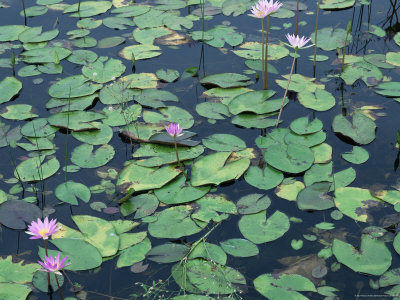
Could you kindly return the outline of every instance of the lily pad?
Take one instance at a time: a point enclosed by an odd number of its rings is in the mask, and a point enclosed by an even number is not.
[[[82,75],[73,75],[75,76],[70,76],[59,81],[50,87],[49,92],[49,96],[56,98],[69,98],[80,97],[90,95],[98,90],[103,86],[100,84],[94,84],[89,82],[88,83],[89,79]]]
[[[38,116],[37,114],[33,113],[33,108],[31,105],[25,104],[14,104],[12,105],[7,106],[1,111],[0,116],[1,116],[6,119],[13,120],[24,120],[36,117]]]
[[[268,190],[276,187],[282,182],[283,178],[283,174],[279,171],[267,165],[262,169],[257,166],[251,166],[247,171],[244,176],[246,182],[253,186],[263,190]]]
[[[0,223],[5,226],[12,229],[24,229],[28,226],[25,225],[42,217],[42,212],[36,205],[20,200],[8,200],[0,205]],[[6,275],[2,275],[0,271],[0,280]],[[22,277],[15,282],[20,283]],[[1,259],[0,264],[1,266]],[[3,270],[3,268],[0,269]]]
[[[97,83],[105,83],[114,80],[120,76],[124,73],[126,68],[120,60],[111,58],[106,63],[105,61],[104,65],[102,61],[98,60],[90,64],[85,65],[82,69],[82,73],[88,78]]]
[[[318,37],[318,41],[317,46],[323,50],[328,51],[335,50],[338,48],[343,48],[345,43],[346,35],[346,29],[340,28],[327,27],[325,28],[319,29],[317,33]],[[315,43],[315,31],[310,36],[312,43]],[[351,42],[352,38],[351,34],[349,34],[347,39],[347,43]]]
[[[335,133],[345,137],[351,140],[352,142],[363,145],[371,143],[375,138],[375,134],[376,126],[373,120],[366,116],[360,112],[354,112],[352,119],[352,123],[340,114],[335,117],[332,124],[332,127]]]
[[[71,161],[75,164],[82,168],[96,168],[102,166],[106,164],[114,157],[115,151],[111,145],[105,144],[101,146],[93,152],[93,145],[86,144],[82,144],[74,149],[71,155]]]
[[[288,231],[290,226],[289,219],[285,214],[279,211],[275,211],[267,220],[266,217],[266,211],[262,211],[255,214],[245,215],[240,219],[239,224],[239,228],[244,237],[250,241],[256,244],[260,244],[272,241],[277,239],[281,237]]]
[[[6,102],[10,100],[16,95],[17,95],[22,88],[22,84],[19,80],[14,77],[5,77],[0,83],[0,104]]]
[[[86,143],[92,145],[101,145],[106,144],[112,139],[113,133],[112,128],[109,126],[102,123],[98,125],[99,130],[87,131],[72,132],[72,136],[78,140],[84,143]]]
[[[269,197],[265,195],[261,194],[250,194],[240,198],[237,203],[238,212],[241,214],[253,214],[265,210],[271,205],[271,201]]]
[[[109,10],[112,6],[112,3],[109,1],[84,1],[79,3],[77,3],[70,5],[65,9],[64,8],[64,13],[72,13],[71,16],[74,17],[84,18],[102,14]],[[79,12],[78,9],[78,4],[79,6]]]
[[[355,5],[355,0],[323,0],[320,6],[321,9],[328,10],[336,10],[349,8]]]
[[[246,145],[244,141],[236,136],[235,135],[227,134],[214,134],[212,135],[207,137],[202,140],[203,145],[208,148],[215,151],[238,151],[246,149]]]
[[[386,246],[384,242],[365,234],[361,238],[361,244],[359,252],[352,245],[337,239],[334,239],[332,246],[332,251],[338,261],[355,271],[373,275],[382,275],[390,267],[392,259],[390,251]],[[375,254],[379,253],[379,255]]]
[[[323,126],[322,122],[318,119],[317,118],[309,122],[309,118],[307,117],[301,117],[291,122],[290,127],[291,130],[295,133],[299,135],[306,135],[318,132],[322,130]]]
[[[201,84],[206,85],[212,85],[217,86],[222,88],[241,87],[250,85],[252,82],[249,77],[240,74],[234,73],[221,73],[219,74],[214,74],[203,77],[200,81]]]
[[[61,112],[50,116],[48,119],[49,124],[56,127],[61,128],[67,128],[74,131],[99,130],[101,123],[97,122],[92,122],[106,117],[102,114],[88,111],[74,111],[72,112]]]
[[[68,181],[65,183],[63,183],[57,186],[55,190],[55,194],[58,199],[64,202],[74,205],[78,205],[78,198],[87,203],[89,202],[91,195],[89,188],[84,185],[83,184],[72,181]]]
[[[351,152],[347,152],[342,154],[342,158],[347,161],[354,164],[361,164],[367,161],[369,157],[369,152],[364,149],[358,146],[353,146],[353,148]]]
[[[251,242],[245,239],[241,239],[237,238],[238,239],[231,239],[220,242],[220,244],[223,250],[228,254],[235,257],[249,257],[254,256],[259,254],[259,251],[257,246]]]
[[[135,213],[134,219],[139,219],[153,214],[157,208],[159,204],[157,197],[153,194],[142,194],[130,198],[125,202],[121,206],[121,212],[123,216],[127,216],[133,213]]]
[[[297,196],[297,204],[299,209],[304,210],[325,210],[334,207],[333,198],[327,194],[332,184],[333,183],[327,182],[316,182],[306,187],[299,192]]]
[[[316,89],[315,92],[303,91],[298,94],[298,99],[301,104],[305,107],[316,111],[326,111],[330,109],[335,106],[336,102],[336,101],[333,95],[327,91],[322,89]]]
[[[60,164],[58,160],[54,157],[44,162],[46,156],[37,156],[28,159],[20,163],[16,168],[14,172],[14,176],[24,182],[35,181],[40,181],[45,179],[53,175],[59,170]]]
[[[246,158],[242,158],[238,160],[230,162],[226,160],[233,154],[230,152],[216,152],[218,153],[211,154],[204,157],[195,162],[192,168],[192,173],[191,182],[192,186],[197,186],[209,184],[219,184],[231,180],[237,179],[246,171],[250,164],[250,160]]]

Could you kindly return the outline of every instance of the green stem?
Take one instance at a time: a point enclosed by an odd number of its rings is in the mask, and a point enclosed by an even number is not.
[[[264,68],[265,75],[264,80],[264,89],[268,89],[268,52],[269,34],[269,14],[267,17],[266,33],[265,50]]]
[[[51,273],[47,272],[48,286],[48,291],[51,293],[52,290],[50,282],[50,274]],[[48,258],[47,240],[45,239],[44,239],[45,253]]]
[[[347,43],[348,35],[348,33],[346,33],[345,43],[344,44],[342,57],[341,72],[345,71],[344,70],[345,55]]]
[[[57,285],[61,300],[64,300],[63,294],[60,286],[59,283],[57,276],[55,273],[53,273],[55,277]]]
[[[299,8],[299,0],[297,0],[296,16],[296,23],[295,32],[295,36],[299,35],[298,34],[298,24]]]
[[[180,167],[186,179],[187,181],[188,179],[187,175],[184,168],[184,167],[179,158],[178,151],[177,143],[176,139],[176,135],[173,136],[173,137],[175,149],[176,155],[177,160]]]
[[[295,50],[294,57],[292,65],[291,70],[288,81],[286,89],[283,97],[281,106],[278,117],[276,124],[276,127],[278,127],[280,119],[284,104],[284,102],[286,98],[287,94],[291,79],[293,72],[294,67],[296,59],[297,50]]]
[[[265,19],[261,18],[262,32],[262,75],[263,87],[265,90],[265,79],[264,81],[265,75],[265,66],[264,61],[265,63],[265,57],[264,34],[264,20]]]
[[[314,41],[315,39],[314,52],[313,66],[314,72],[314,78],[315,76],[316,63],[317,45],[317,34],[318,26],[319,14],[320,4],[320,0],[318,0],[316,16],[316,23],[315,32],[315,36]]]
[[[69,132],[68,134],[69,127],[70,109],[70,100],[69,98],[68,105],[67,122],[67,126],[66,141],[66,145],[65,162],[65,171],[64,169],[65,177],[65,186],[67,183],[67,177],[68,169],[67,171],[68,155],[68,138]]]
[[[78,0],[78,14],[80,11],[80,0]]]
[[[22,4],[24,15],[25,21],[26,23],[26,14],[24,0],[22,0]]]

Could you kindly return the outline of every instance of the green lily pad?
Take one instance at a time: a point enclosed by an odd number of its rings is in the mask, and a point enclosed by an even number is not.
[[[368,213],[369,208],[378,206],[381,201],[377,198],[372,195],[369,190],[365,189],[358,188],[352,187],[340,187],[335,190],[335,199],[334,197],[335,206],[344,214],[357,221],[366,222],[372,217]]]
[[[31,288],[26,285],[17,284],[11,283],[0,283],[0,297],[4,299],[6,299],[25,300],[31,292]]]
[[[39,115],[33,113],[33,108],[31,105],[25,104],[14,104],[12,105],[7,106],[1,111],[0,116],[1,116],[6,119],[13,120],[23,120],[33,118],[38,116]]]
[[[133,246],[123,250],[120,255],[117,262],[117,268],[125,267],[130,266],[145,259],[147,253],[148,253],[151,248],[151,243],[149,239],[145,238],[143,241]]]
[[[186,206],[175,206],[164,210],[161,213],[157,215],[157,220],[149,224],[148,229],[151,236],[158,238],[165,238],[176,239],[185,236],[189,236],[199,232],[208,224],[204,222],[195,222],[191,217],[191,209]]]
[[[249,77],[240,74],[234,73],[222,73],[218,74],[214,74],[203,77],[200,81],[201,84],[206,85],[212,85],[217,86],[222,88],[241,87],[246,86],[252,83],[252,82]]]
[[[84,240],[75,238],[56,238],[58,239],[53,239],[49,242],[57,247],[61,251],[51,250],[49,248],[48,252],[50,256],[54,256],[61,252],[61,258],[68,256],[67,261],[71,263],[71,264],[64,268],[67,270],[76,271],[80,271],[93,269],[99,267],[102,262],[102,257],[97,248],[92,245]],[[45,253],[45,249],[39,246],[39,255],[41,259],[44,259]]]
[[[258,42],[247,42],[239,46],[240,49],[246,49],[244,50],[233,50],[231,51],[240,57],[247,59],[256,60],[262,60],[262,44]],[[273,44],[269,44],[268,49],[268,61],[274,60],[278,60],[285,57],[289,55],[289,51],[284,47],[280,45]]]
[[[32,27],[22,32],[19,36],[19,40],[23,43],[38,43],[48,41],[54,39],[59,34],[59,30],[58,29],[54,29],[46,32],[42,32],[42,27],[40,26],[38,27]]]
[[[133,26],[136,24],[131,19],[123,17],[106,17],[108,18],[104,18],[103,21],[104,26],[109,27],[107,28],[122,30],[128,29],[127,25],[128,26]]]
[[[121,105],[133,100],[134,96],[140,93],[133,90],[129,88],[130,83],[128,82],[117,81],[117,82],[111,84],[103,87],[100,91],[99,97],[101,102],[107,105],[119,104]]]
[[[92,145],[100,145],[107,144],[111,139],[113,135],[113,132],[111,127],[105,124],[100,123],[98,127],[99,129],[100,130],[88,131],[72,132],[72,136],[78,140],[84,143],[86,143]]]
[[[132,61],[132,59],[136,60],[140,60],[152,58],[161,55],[160,48],[160,47],[148,44],[143,45],[139,44],[140,45],[136,45],[128,46],[124,48],[119,52],[119,56],[130,61]]]
[[[93,63],[86,65],[82,68],[82,73],[88,78],[93,81],[97,83],[105,83],[114,80],[120,76],[124,73],[126,68],[120,60],[111,58],[104,64],[101,60],[97,60]]]
[[[364,149],[358,146],[353,146],[353,148],[351,152],[347,152],[342,154],[342,158],[347,161],[354,164],[361,164],[367,161],[369,157],[369,152]]]
[[[334,207],[333,198],[327,194],[332,184],[333,183],[327,182],[316,182],[306,187],[299,192],[297,196],[297,204],[299,209],[304,210],[325,210]]]
[[[3,103],[7,102],[12,99],[15,95],[17,95],[22,88],[22,84],[19,80],[14,77],[5,77],[0,83],[0,104]]]
[[[215,184],[217,185],[223,182],[232,180],[237,179],[246,171],[250,164],[250,160],[246,158],[242,158],[238,160],[231,162],[227,162],[228,158],[231,156],[232,152],[216,152],[218,153],[211,154],[204,157],[195,162],[192,168],[192,173],[191,182],[192,186],[197,186],[209,184]]]
[[[208,148],[215,151],[238,151],[246,149],[246,145],[244,141],[236,136],[235,135],[227,134],[214,134],[212,135],[207,137],[202,140],[203,145]]]
[[[237,238],[238,239],[230,239],[220,242],[220,244],[223,250],[228,254],[235,257],[249,257],[254,256],[259,254],[259,251],[257,246],[251,242],[245,239],[241,239]]]
[[[10,125],[5,125],[4,123],[0,122],[0,147],[4,147],[9,145],[14,142],[18,141],[22,136],[20,132],[21,129],[19,125],[10,130]]]
[[[373,275],[382,275],[390,267],[392,259],[390,251],[386,246],[385,242],[364,234],[361,238],[361,244],[359,252],[352,245],[337,239],[334,239],[332,246],[332,251],[338,261],[355,271]],[[379,255],[375,254],[379,253]]]
[[[22,25],[3,25],[5,26],[0,26],[0,42],[10,42],[18,40],[19,34],[28,29],[29,27]]]
[[[181,175],[174,180],[169,183],[163,187],[154,191],[158,199],[162,202],[170,205],[175,204],[179,204],[189,202],[191,202],[200,198],[207,194],[210,189],[210,186],[198,187],[191,187],[190,183],[186,183],[185,177]]]
[[[307,278],[297,274],[262,274],[255,279],[254,282],[255,289],[261,294],[269,299],[273,300],[286,299],[308,299],[300,293],[304,291],[309,292],[315,292],[317,291],[314,284]]]
[[[204,42],[216,48],[220,48],[224,47],[225,43],[226,43],[233,47],[237,46],[243,42],[243,34],[236,32],[234,28],[225,26],[223,25],[218,25],[213,28],[207,31],[207,35],[208,34],[212,35],[213,38]]]
[[[270,127],[275,126],[277,121],[276,119],[272,119],[268,118],[271,114],[265,114],[259,115],[251,113],[243,113],[236,116],[232,119],[232,123],[246,128],[260,128],[264,129]]]
[[[187,255],[190,249],[188,246],[181,244],[171,243],[167,243],[152,248],[147,254],[147,259],[154,261],[158,263],[168,263],[180,261],[183,257]]]
[[[113,110],[115,109],[104,108],[103,110],[105,117],[107,118],[102,120],[104,124],[106,124],[110,126],[120,126],[129,124],[137,120],[140,115],[141,115],[142,109],[141,105],[137,104],[133,104],[133,105],[128,106],[123,109],[121,106],[120,108]]]
[[[145,89],[140,94],[135,97],[135,100],[142,105],[147,107],[156,108],[167,107],[167,105],[162,101],[168,101],[179,102],[179,100],[177,96],[170,92],[169,91],[153,89]]]
[[[157,87],[157,82],[158,78],[152,73],[141,73],[137,74],[131,74],[120,79],[123,81],[125,81],[130,83],[129,87],[131,88],[140,89],[152,89]]]
[[[304,177],[304,182],[306,186],[309,186],[317,182],[333,182],[332,173],[333,168],[333,164],[334,163],[330,162],[329,163],[321,164],[314,164],[310,169],[305,172]]]
[[[144,144],[131,156],[135,158],[140,158],[135,163],[140,166],[151,167],[160,166],[165,164],[169,164],[178,162],[175,151],[174,147],[152,144]],[[199,145],[194,147],[179,147],[178,152],[179,160],[182,161],[193,159],[201,155],[204,151],[204,147]]]
[[[384,96],[393,97],[399,97],[400,95],[400,82],[396,82],[390,81],[392,82],[385,82],[378,84],[380,85],[375,86],[375,89],[374,89],[376,93]]]
[[[55,174],[58,170],[60,166],[59,161],[55,157],[48,160],[44,162],[46,156],[36,156],[38,157],[33,157],[26,160],[20,163],[16,168],[14,172],[14,176],[24,182],[35,181],[40,181],[45,179]]]
[[[245,93],[235,97],[230,102],[228,106],[231,113],[236,115],[243,112],[252,112],[258,114],[263,114],[272,112],[276,111],[280,109],[282,103],[282,99],[266,100],[273,96],[277,92],[270,90],[264,91],[253,91]]]
[[[25,51],[20,54],[20,55],[25,63],[35,64],[54,63],[55,57],[58,57],[59,62],[60,61],[67,57],[71,54],[71,50],[65,48],[59,47],[43,47],[45,48],[30,49],[32,50]]]
[[[124,43],[127,40],[123,37],[119,36],[113,36],[111,37],[104,38],[100,40],[99,40],[97,44],[97,48],[104,49],[108,48],[112,48]]]
[[[32,282],[33,286],[39,290],[46,293],[49,292],[48,279],[48,274],[50,273],[43,271],[40,270],[36,271],[33,277]],[[50,282],[51,288],[54,292],[58,290],[57,282],[55,278],[56,275],[60,286],[61,287],[62,287],[64,283],[64,277],[63,275],[59,275],[54,273],[55,274],[50,276]]]
[[[179,71],[170,69],[160,69],[156,71],[156,76],[163,81],[168,82],[173,82],[178,79],[180,75]]]
[[[293,91],[300,93],[303,92],[315,93],[318,89],[322,90],[326,87],[322,84],[317,82],[316,84],[315,79],[316,78],[311,78],[298,74],[293,74],[291,78],[291,79],[288,90]],[[281,75],[287,80],[276,80],[277,84],[284,89],[286,89],[288,85],[288,81],[289,75]]]
[[[308,147],[312,147],[321,144],[325,141],[326,137],[326,133],[322,131],[318,131],[318,132],[305,135],[299,135],[292,132],[289,133],[285,135],[285,143],[290,144],[288,143],[303,145]]]
[[[336,10],[349,8],[355,5],[355,0],[323,0],[320,6],[321,9],[328,10]]]
[[[64,8],[64,13],[72,13],[71,16],[74,17],[84,18],[102,14],[109,10],[112,6],[112,3],[109,1],[84,1],[79,3],[77,3],[70,5],[65,9]],[[78,12],[78,5],[80,5],[79,10]]]
[[[73,75],[75,76],[70,76],[63,79],[52,85],[49,90],[49,96],[56,98],[72,98],[86,96],[92,94],[101,88],[103,84],[94,84],[89,82],[88,83],[89,79],[82,75]]]
[[[104,165],[108,163],[114,157],[115,151],[111,145],[105,144],[101,146],[93,152],[93,145],[85,144],[76,147],[73,151],[71,155],[71,161],[75,164],[82,168],[96,168]]]
[[[285,214],[279,211],[275,211],[267,220],[266,217],[266,211],[262,211],[255,214],[246,215],[242,216],[239,222],[239,228],[244,237],[250,241],[256,244],[260,244],[268,242],[273,241],[281,237],[288,231],[290,226],[289,219]]]
[[[352,142],[363,145],[371,143],[375,138],[375,134],[376,126],[374,121],[360,112],[354,112],[352,119],[352,123],[340,114],[335,117],[332,124],[332,127],[335,133],[345,137],[351,140]]]
[[[134,219],[139,219],[153,214],[157,208],[159,204],[157,197],[153,194],[141,194],[130,198],[125,202],[121,206],[121,211],[122,215],[127,216],[135,212]]]
[[[117,185],[125,192],[126,192],[130,189],[137,191],[154,189],[156,188],[160,188],[176,177],[181,173],[181,170],[172,166],[168,165],[161,168],[155,168],[143,167],[138,165],[134,163],[131,163],[122,170],[118,179]]]
[[[340,28],[327,27],[325,28],[319,29],[317,33],[318,37],[318,41],[317,46],[323,50],[328,51],[335,50],[338,48],[343,48],[345,43],[346,35],[346,29]],[[315,43],[315,31],[310,36],[312,43]],[[352,38],[351,34],[349,34],[347,40],[347,44],[351,43]]]
[[[174,106],[170,106],[158,109],[159,113],[152,111],[145,111],[143,114],[143,118],[145,122],[152,123],[156,123],[165,122],[166,124],[171,123],[177,123],[185,129],[191,128],[194,124],[194,119],[192,115],[186,110],[182,108]]]
[[[227,118],[231,115],[227,106],[221,103],[217,102],[202,102],[204,103],[197,104],[196,107],[196,111],[199,115],[210,119],[219,120],[224,120],[226,115]]]
[[[290,127],[291,130],[295,133],[299,135],[306,135],[318,132],[322,130],[323,126],[322,122],[318,119],[317,118],[309,122],[309,118],[307,117],[301,117],[291,122]]]
[[[236,205],[237,205],[238,212],[241,214],[253,214],[265,210],[270,206],[271,202],[270,198],[268,196],[261,194],[251,194],[244,196],[239,199]]]
[[[72,181],[68,181],[65,183],[63,183],[57,186],[55,190],[55,194],[57,198],[61,201],[74,205],[78,205],[78,200],[77,198],[81,199],[83,202],[88,203],[90,199],[91,195],[91,193],[88,187],[80,183],[79,183]]]
[[[316,89],[315,92],[303,91],[301,91],[298,95],[298,99],[301,104],[305,107],[316,111],[326,111],[330,109],[335,106],[336,102],[336,101],[333,95],[327,91],[322,89]]]
[[[168,35],[172,33],[168,28],[160,26],[161,27],[147,28],[143,29],[137,28],[132,33],[135,40],[139,43],[143,45],[151,45],[153,44],[155,39],[164,36]]]
[[[208,223],[212,220],[215,222],[220,222],[228,218],[228,214],[237,214],[237,209],[235,205],[232,201],[228,200],[225,195],[215,195],[207,194],[192,204],[193,208],[196,208],[196,210],[191,216],[191,218],[200,221]]]
[[[88,111],[74,111],[72,112],[62,112],[52,115],[47,119],[50,125],[60,128],[67,128],[74,131],[99,130],[101,123],[97,122],[92,122],[106,117],[102,114]]]
[[[265,161],[270,165],[275,168],[284,172],[291,173],[295,174],[300,173],[309,169],[314,161],[314,155],[311,149],[303,145],[292,144],[284,145],[285,144],[279,145],[272,145],[272,146],[268,148],[265,154]]]
[[[105,220],[93,216],[85,215],[75,215],[71,216],[73,220],[83,234],[85,240],[97,248],[97,249],[103,257],[107,257],[116,254],[119,248],[120,239],[115,230],[113,225],[109,222]]]
[[[49,9],[45,6],[32,6],[25,9],[25,13],[27,17],[32,17],[44,15],[48,10]],[[21,11],[20,14],[20,16],[24,16],[24,11]]]
[[[225,265],[227,260],[227,256],[226,254],[222,249],[222,248],[214,244],[209,243],[205,242],[201,242],[194,247],[192,247],[191,251],[188,256],[188,259],[204,258],[204,259],[215,262],[216,263],[221,265]]]
[[[304,184],[302,182],[293,180],[292,178],[288,178],[283,180],[282,184],[281,184],[275,189],[275,193],[278,197],[291,201],[295,201],[297,198],[298,194],[301,190],[305,188]]]
[[[72,63],[82,65],[86,65],[94,62],[97,60],[98,56],[95,52],[88,50],[74,50],[71,55],[67,57],[67,60]]]
[[[262,169],[257,166],[251,166],[247,171],[244,176],[247,183],[253,186],[263,190],[268,190],[276,187],[282,182],[283,178],[283,174],[279,171],[267,165]]]
[[[365,61],[359,61],[361,62],[356,62],[352,64],[347,65],[344,70],[341,74],[340,77],[344,80],[347,85],[352,85],[359,79],[363,80],[364,83],[368,86],[375,86],[378,82],[382,80],[383,74],[381,70],[377,67]]]

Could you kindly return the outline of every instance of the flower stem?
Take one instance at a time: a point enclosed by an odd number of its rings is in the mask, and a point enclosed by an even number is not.
[[[316,66],[316,62],[317,46],[317,36],[318,24],[319,14],[320,4],[320,0],[318,0],[316,16],[315,36],[314,41],[315,41],[314,50],[313,68],[313,77],[315,77]]]
[[[297,0],[296,16],[296,23],[295,32],[295,36],[299,35],[298,34],[298,23],[299,7],[299,0]]]
[[[60,286],[59,283],[57,276],[55,273],[53,273],[55,277],[57,285],[61,300],[64,300],[63,294]]]
[[[51,294],[52,291],[52,288],[50,282],[50,274],[51,273],[47,272],[48,286],[48,290]],[[44,239],[45,253],[48,258],[47,240],[45,239]]]
[[[175,134],[173,137],[175,149],[176,155],[177,160],[180,167],[186,179],[187,181],[188,179],[187,175],[184,168],[184,167],[179,158],[178,151],[177,143]]]
[[[264,89],[268,89],[268,52],[269,34],[269,14],[267,17],[266,33],[265,50],[264,68],[265,75],[264,80]]]
[[[265,48],[264,43],[265,45],[264,38],[264,20],[265,19],[261,18],[262,32],[262,71],[263,87],[265,90],[265,81],[264,79],[266,75],[265,72]]]
[[[295,50],[294,55],[293,61],[290,74],[289,77],[286,89],[283,97],[281,106],[278,117],[276,124],[276,127],[278,127],[280,119],[284,104],[284,102],[286,98],[287,94],[291,79],[293,72],[294,67],[296,59],[297,50]]]

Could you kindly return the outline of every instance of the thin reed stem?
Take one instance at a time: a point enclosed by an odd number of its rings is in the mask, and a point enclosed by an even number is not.
[[[269,14],[267,17],[266,33],[265,50],[264,68],[265,75],[264,80],[264,89],[268,89],[268,55],[269,37]]]
[[[70,103],[71,101],[69,97],[68,104],[67,120],[67,124],[66,141],[66,145],[65,162],[65,168],[64,172],[65,176],[65,184],[67,184],[67,180],[68,166],[68,140],[69,130],[70,112]]]
[[[175,149],[177,160],[180,167],[187,181],[188,179],[188,177],[185,171],[184,167],[179,158],[178,151],[177,143],[175,134],[173,137]]]
[[[27,19],[25,7],[24,0],[22,0],[23,14],[24,12],[25,25],[26,23],[26,19]]]
[[[283,97],[281,106],[278,117],[276,124],[276,127],[278,127],[284,104],[284,102],[286,98],[290,83],[293,72],[294,67],[296,60],[296,58],[297,50],[295,50],[293,61],[290,74],[289,77],[286,89]]]
[[[50,274],[51,273],[47,272],[48,286],[48,291],[51,292],[52,290],[51,284],[50,281]],[[47,240],[45,238],[44,241],[45,251],[46,257],[50,257],[48,255]]]
[[[299,0],[297,0],[296,16],[296,21],[295,32],[295,36],[299,35],[298,34],[298,24],[299,8]]]
[[[317,36],[318,24],[319,16],[320,4],[320,0],[318,0],[316,16],[315,36],[314,39],[314,50],[313,67],[313,77],[315,77],[316,63],[317,45]]]
[[[265,19],[261,18],[262,32],[262,73],[263,87],[265,90],[265,79],[264,81],[265,75],[265,67],[264,60],[265,62],[265,57],[264,34],[264,20]]]
[[[53,273],[55,277],[57,285],[61,300],[64,300],[63,294],[60,286],[59,283],[57,276],[55,273]]]

